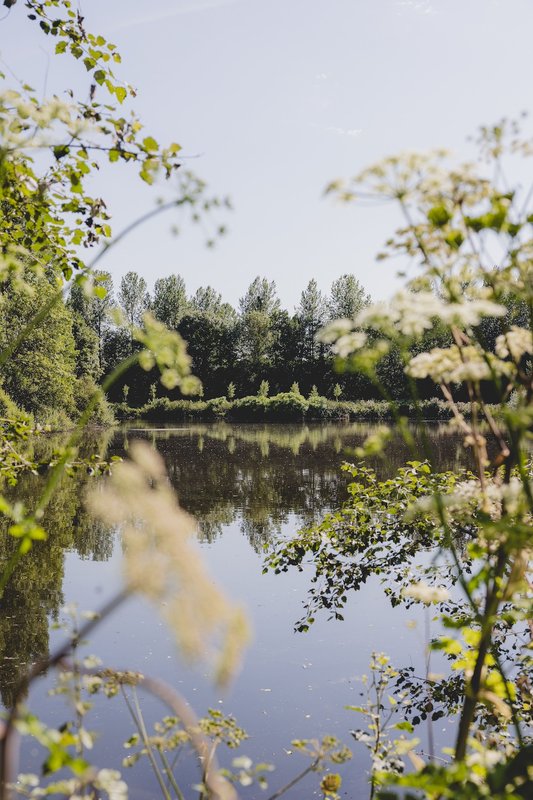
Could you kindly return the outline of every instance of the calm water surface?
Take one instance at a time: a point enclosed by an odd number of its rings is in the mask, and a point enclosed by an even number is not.
[[[175,686],[202,715],[210,706],[234,715],[251,736],[239,751],[255,760],[275,763],[276,771],[269,777],[269,793],[286,782],[307,764],[302,756],[291,752],[290,740],[334,734],[353,746],[354,759],[342,768],[344,797],[367,798],[366,750],[351,740],[349,730],[363,726],[363,720],[344,706],[361,703],[361,675],[367,671],[371,651],[386,651],[395,664],[423,668],[427,625],[422,612],[391,608],[376,580],[351,597],[343,624],[320,618],[306,635],[293,632],[293,623],[300,617],[309,577],[305,571],[280,575],[262,574],[265,546],[276,537],[289,535],[342,503],[347,479],[338,467],[373,429],[370,425],[266,426],[212,424],[162,428],[134,428],[103,434],[97,446],[102,456],[126,455],[133,439],[145,439],[160,451],[182,505],[198,518],[200,547],[215,579],[247,607],[254,633],[241,673],[225,694],[214,689],[207,675],[184,664],[156,611],[139,598],[132,599],[99,627],[86,648],[112,667],[133,669],[159,677]],[[0,623],[0,690],[3,703],[9,704],[14,683],[27,665],[62,639],[62,633],[52,629],[65,603],[77,603],[81,609],[98,609],[121,585],[121,543],[118,535],[87,518],[82,502],[85,478],[65,480],[49,511],[46,526],[51,538],[33,551],[17,573],[3,602]],[[86,726],[101,733],[91,758],[99,767],[119,767],[126,753],[121,744],[134,730],[122,700],[98,700]],[[61,698],[48,699],[46,690],[55,684],[51,674],[33,688],[27,703],[52,724],[61,724],[69,715]],[[459,464],[460,442],[436,425],[430,435],[438,468],[453,468]],[[134,798],[158,797],[158,791],[147,763],[123,770]],[[412,456],[399,440],[389,451],[386,460],[374,464],[383,476],[390,474]],[[24,745],[21,768],[36,771],[43,756],[36,747]],[[155,700],[143,698],[143,710],[150,725],[167,712]],[[311,776],[286,797],[316,796],[317,777]],[[199,778],[190,758],[181,771],[185,789]],[[34,481],[25,480],[20,488],[30,505],[38,490]],[[440,720],[434,736],[444,743],[452,733]],[[265,796],[258,788],[242,790],[243,797]],[[235,754],[220,749],[220,760],[228,765]]]

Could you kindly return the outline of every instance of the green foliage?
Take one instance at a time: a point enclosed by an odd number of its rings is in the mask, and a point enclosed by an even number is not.
[[[402,797],[410,800],[420,796],[421,791],[427,800],[440,800],[440,798],[458,798],[458,800],[479,800],[489,797],[499,800],[527,800],[533,791],[533,781],[531,777],[531,764],[533,760],[533,745],[523,746],[519,751],[508,754],[504,751],[486,750],[472,742],[473,755],[468,762],[451,763],[444,766],[435,764],[423,765],[419,772],[408,776],[394,776],[387,773],[378,776],[381,783],[391,786],[401,787],[398,794],[389,788],[379,792],[378,797],[382,800],[397,800]],[[414,793],[405,793],[405,787],[413,789]]]
[[[243,421],[264,421],[267,409],[273,398],[256,397],[251,396],[238,399],[233,402],[231,414],[233,419]]]
[[[518,126],[505,122],[480,132],[481,156],[493,166],[494,181],[487,181],[485,164],[449,165],[446,152],[392,157],[364,171],[347,187],[337,181],[328,188],[347,201],[370,195],[396,201],[402,216],[401,226],[388,240],[382,258],[403,253],[421,266],[420,274],[386,303],[365,308],[353,319],[336,319],[320,335],[338,357],[339,366],[363,371],[389,400],[402,396],[406,385],[422,419],[419,392],[429,380],[438,386],[472,456],[473,473],[435,473],[430,462],[411,462],[393,479],[381,482],[366,466],[344,466],[356,480],[348,487],[350,498],[340,511],[278,546],[268,562],[278,572],[309,564],[314,571],[305,617],[297,625],[306,631],[320,608],[338,619],[349,589],[357,589],[371,576],[379,576],[394,604],[417,602],[437,606],[439,623],[446,630],[432,641],[429,648],[444,653],[454,672],[440,681],[427,677],[424,690],[409,671],[378,672],[375,703],[368,708],[369,728],[355,738],[370,744],[373,754],[371,797],[379,784],[381,798],[524,797],[531,793],[530,761],[531,697],[529,689],[533,667],[528,647],[517,643],[531,614],[530,554],[533,507],[532,469],[529,457],[533,379],[533,278],[531,258],[531,193],[509,188],[502,161],[517,155],[531,156],[530,143],[520,142]],[[388,754],[380,751],[391,710],[384,704],[381,687],[396,676],[404,700],[416,709],[410,720],[402,719],[397,726],[406,731],[425,719],[459,715],[455,745],[444,765],[425,765],[411,742],[405,746],[416,771],[406,773],[401,759],[388,764]],[[382,453],[390,434],[377,430],[357,453],[363,456]],[[396,402],[389,402],[397,425],[412,448],[415,444]],[[456,582],[462,591],[462,600],[451,599],[450,589]],[[497,268],[489,252],[496,241],[500,259]],[[467,396],[471,408],[468,417],[457,402]],[[486,404],[489,396],[497,402],[496,412]],[[434,551],[430,564],[424,557],[424,550]],[[520,324],[509,313],[519,311]],[[425,442],[426,458],[433,458]]]
[[[318,332],[326,320],[326,302],[318,288],[316,280],[312,279],[301,295],[299,304],[296,309],[296,316],[300,333],[299,338],[300,356],[301,362],[314,362],[320,357],[322,347],[316,338]]]
[[[3,388],[0,385],[0,418],[7,419],[14,422],[31,423],[32,419],[30,415],[20,409]]]
[[[267,398],[269,393],[269,385],[268,381],[262,380],[258,390],[258,397],[262,397]]]
[[[64,410],[69,416],[74,410],[73,386],[76,368],[76,354],[72,318],[67,308],[59,302],[48,312],[46,324],[36,327],[27,336],[10,359],[0,366],[0,373],[5,389],[16,404],[44,420],[48,411]],[[56,290],[51,277],[28,270],[24,273],[25,282],[22,286],[13,276],[0,289],[0,350],[7,348],[25,328],[28,320],[36,310],[46,307],[47,302],[54,297]]]
[[[84,375],[75,381],[74,386],[74,400],[78,415],[83,412],[89,399],[95,395],[98,395],[98,400],[91,414],[88,424],[103,426],[109,426],[115,424],[115,418],[111,406],[105,397],[101,395],[101,389],[89,375]]]
[[[346,318],[355,318],[358,313],[364,308],[370,304],[370,296],[365,292],[364,288],[356,277],[350,274],[344,274],[333,282],[331,287],[329,300],[327,304],[329,319]]]
[[[76,377],[80,378],[86,376],[95,381],[101,376],[100,351],[100,343],[96,332],[91,328],[80,314],[74,312],[72,315],[72,333],[74,338],[76,359],[75,368]]]
[[[163,323],[169,328],[176,329],[182,317],[186,312],[188,303],[187,302],[185,283],[182,277],[178,275],[172,275],[168,277],[156,280],[154,288],[154,293],[152,303],[152,311],[156,319]]]
[[[394,421],[398,415],[411,419],[436,420],[448,421],[452,415],[450,408],[443,401],[437,400],[422,401],[417,404],[410,402],[397,403],[395,407],[391,407],[388,402],[371,400],[353,401],[335,401],[319,395],[306,399],[299,393],[292,392],[259,398],[260,402],[256,404],[257,395],[234,399],[212,398],[206,401],[172,400],[168,397],[159,397],[137,407],[128,406],[129,385],[123,385],[126,395],[120,403],[114,405],[121,419],[144,419],[162,422],[189,418],[210,419],[212,410],[217,407],[217,416],[225,416],[229,419],[244,420],[249,412],[251,419],[264,419],[266,414],[271,421],[282,421],[286,419],[303,419],[310,421],[320,421],[340,419],[353,421],[380,422]],[[469,406],[460,402],[456,407],[468,418]],[[292,397],[288,402],[273,401],[280,397]],[[285,411],[290,406],[295,412],[287,417]],[[491,405],[490,410],[495,411]]]
[[[426,462],[413,462],[398,470],[394,478],[381,482],[374,471],[362,463],[356,466],[345,463],[342,468],[354,480],[347,486],[348,500],[339,511],[326,516],[321,524],[299,532],[297,536],[275,548],[269,556],[267,562],[268,568],[278,573],[287,571],[292,567],[300,568],[309,561],[314,572],[306,604],[306,615],[295,625],[299,631],[307,630],[313,622],[318,611],[325,610],[330,618],[342,619],[342,610],[347,601],[348,591],[359,589],[372,575],[379,575],[394,605],[401,601],[401,588],[410,584],[414,579],[416,560],[421,551],[443,546],[445,535],[434,520],[407,520],[406,510],[418,499],[434,493],[448,493],[459,479],[453,472],[435,476]],[[434,581],[439,575],[430,567],[427,576]],[[456,535],[461,536],[463,532],[460,528]]]
[[[294,421],[303,419],[308,408],[308,404],[304,397],[293,392],[280,393],[271,397],[267,410],[267,416],[270,418],[283,421]]]

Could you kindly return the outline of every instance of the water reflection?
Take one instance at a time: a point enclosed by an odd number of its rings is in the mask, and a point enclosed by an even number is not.
[[[69,551],[76,551],[80,557],[97,561],[107,560],[111,556],[113,548],[113,534],[89,518],[82,503],[85,483],[88,479],[86,473],[78,472],[72,477],[65,477],[58,487],[46,511],[43,524],[49,534],[48,541],[34,543],[32,550],[20,561],[0,601],[0,697],[5,707],[11,704],[15,685],[33,661],[49,652],[49,622],[56,618],[63,601],[64,555]],[[29,510],[36,506],[44,482],[31,475],[24,475],[16,487],[16,498]],[[43,461],[51,458],[59,442],[58,438],[44,436],[30,445],[32,459]],[[18,541],[5,534],[9,523],[3,519],[0,523],[0,567],[6,565],[18,546]],[[98,436],[87,437],[80,448],[81,455],[97,452],[105,455],[111,439],[111,432],[103,432]]]
[[[254,548],[259,550],[294,515],[296,528],[307,526],[328,509],[338,506],[344,498],[345,479],[339,469],[342,460],[354,460],[354,452],[377,427],[370,424],[336,424],[315,426],[297,425],[232,425],[221,423],[185,426],[180,428],[127,429],[118,434],[113,444],[114,451],[125,456],[132,439],[142,438],[151,442],[164,457],[170,478],[184,506],[198,518],[202,537],[211,541],[221,534],[224,526],[236,520]],[[436,425],[428,431],[436,468],[453,468],[458,466],[461,453],[459,442],[444,425]],[[369,462],[383,476],[389,475],[413,456],[399,435],[393,442],[384,459],[374,459]],[[421,447],[416,457],[423,458]]]
[[[279,425],[232,425],[221,424],[185,425],[179,428],[124,429],[117,432],[106,431],[88,436],[82,447],[82,453],[98,452],[104,458],[126,455],[132,440],[140,438],[151,442],[164,458],[170,479],[184,506],[199,520],[200,536],[206,543],[217,541],[231,524],[238,526],[254,550],[258,551],[283,528],[289,532],[310,524],[331,508],[337,507],[343,500],[346,479],[338,468],[375,428],[368,424],[299,426]],[[49,651],[49,621],[55,619],[62,604],[65,554],[72,551],[82,559],[103,563],[111,557],[114,545],[113,533],[89,518],[83,508],[83,497],[88,477],[82,470],[64,479],[47,510],[43,523],[50,536],[46,542],[38,542],[17,569],[0,603],[0,696],[4,705],[10,704],[15,683],[33,661]],[[433,426],[429,433],[437,468],[457,467],[460,453],[457,440],[448,433],[445,426]],[[386,460],[373,462],[382,475],[391,473],[412,455],[398,438],[389,449]],[[16,489],[17,498],[29,508],[34,507],[42,487],[42,481],[26,475]],[[59,441],[47,436],[33,444],[35,458],[49,458]],[[0,536],[0,564],[6,564],[17,545],[12,537]]]

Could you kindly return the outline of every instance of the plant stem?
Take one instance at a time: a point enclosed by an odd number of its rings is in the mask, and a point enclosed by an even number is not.
[[[163,764],[163,769],[170,783],[174,789],[176,793],[178,800],[185,800],[184,796],[180,788],[175,779],[172,768],[166,757],[166,755],[162,748],[158,748],[157,750]]]
[[[153,752],[144,721],[137,694],[134,686],[132,689],[133,698],[135,707],[134,711],[123,685],[121,687],[122,693],[128,708],[141,737],[153,770],[165,800],[171,800],[171,796],[166,787],[158,765]]]
[[[465,687],[465,694],[455,748],[455,761],[461,761],[465,759],[469,735],[480,693],[482,678],[482,674],[486,658],[491,646],[495,619],[501,596],[498,584],[505,570],[507,562],[505,550],[502,546],[499,552],[492,585],[488,592],[482,622],[480,640],[478,645],[476,661],[471,679]]]
[[[9,711],[0,740],[0,800],[9,800],[8,785],[16,780],[18,755],[13,744],[14,735],[16,731],[15,724],[17,720],[20,705],[28,687],[39,677],[46,673],[48,669],[52,668],[61,663],[77,644],[83,639],[104,619],[119,607],[129,596],[129,590],[123,590],[110,599],[102,608],[97,616],[87,621],[79,630],[76,638],[69,640],[58,647],[51,655],[36,662],[29,672],[18,683],[15,689],[13,703]]]
[[[316,769],[321,759],[317,758],[300,773],[294,777],[291,781],[271,795],[267,800],[276,800],[292,788],[299,782],[308,774]]]

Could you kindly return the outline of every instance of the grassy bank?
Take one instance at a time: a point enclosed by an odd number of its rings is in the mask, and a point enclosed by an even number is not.
[[[386,401],[367,400],[351,401],[335,401],[320,396],[308,399],[294,393],[289,392],[275,395],[271,397],[250,396],[237,399],[215,398],[208,400],[170,400],[166,398],[158,398],[138,408],[133,408],[124,403],[114,404],[113,409],[118,420],[138,419],[155,422],[168,423],[195,420],[205,421],[223,419],[230,421],[255,422],[267,421],[278,422],[342,420],[347,421],[393,421],[394,412]],[[398,401],[397,409],[401,415],[416,419],[419,413],[424,420],[446,420],[450,418],[450,410],[443,401],[433,399],[420,402],[418,412],[413,403],[406,401]]]

